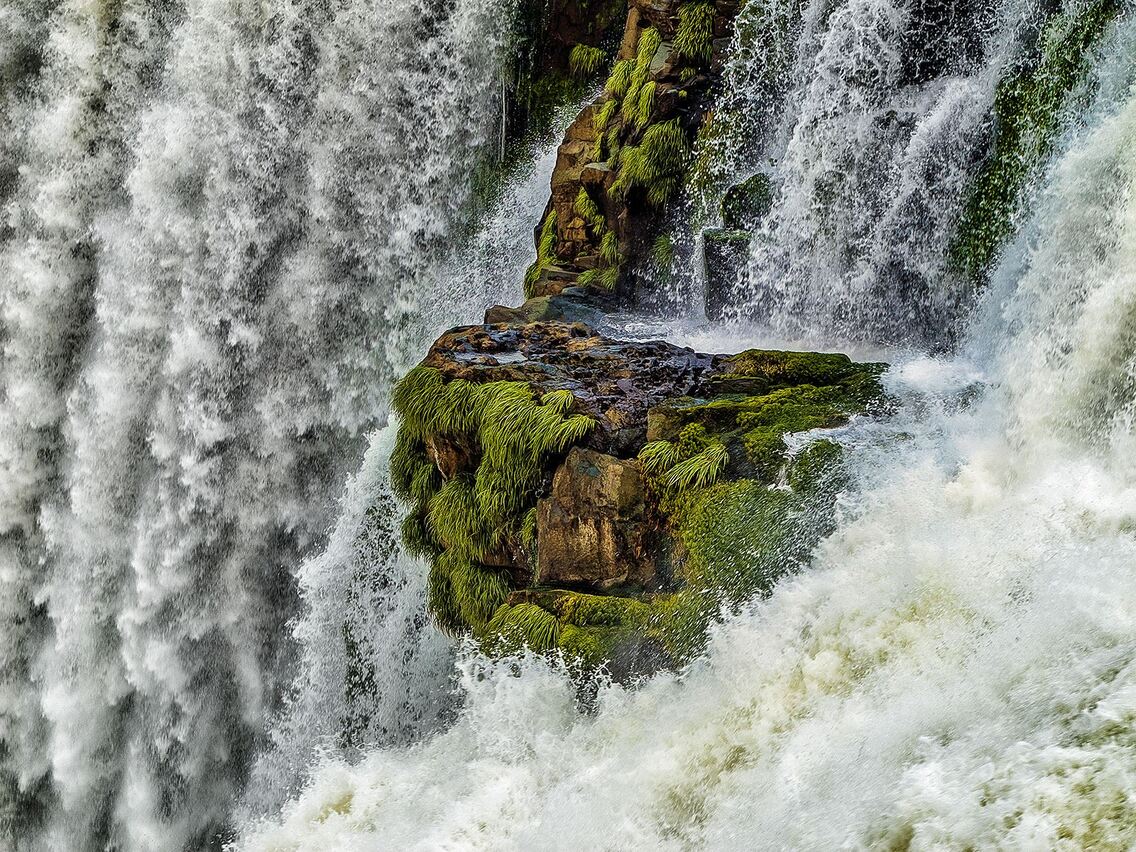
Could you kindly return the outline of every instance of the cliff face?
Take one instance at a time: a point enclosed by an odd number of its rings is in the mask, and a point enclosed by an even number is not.
[[[391,468],[396,492],[411,507],[402,532],[407,548],[430,561],[429,608],[441,630],[474,636],[488,652],[558,650],[589,668],[605,665],[620,678],[683,662],[700,649],[707,625],[724,607],[753,597],[801,562],[828,527],[841,478],[841,450],[822,431],[882,410],[881,365],[853,363],[843,355],[753,350],[736,355],[701,354],[660,342],[634,343],[608,339],[591,328],[609,308],[643,295],[632,271],[664,252],[657,239],[661,214],[686,182],[694,139],[708,116],[736,4],[632,0],[616,61],[601,94],[579,114],[559,148],[548,205],[536,232],[537,258],[527,276],[525,305],[489,309],[482,325],[454,329],[441,337],[395,392],[400,428]],[[769,187],[746,185],[726,197],[727,222],[743,227],[765,213]],[[576,44],[568,57],[577,66],[599,61],[592,46]]]

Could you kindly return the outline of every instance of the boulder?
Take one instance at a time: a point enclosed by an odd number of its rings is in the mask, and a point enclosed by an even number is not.
[[[769,178],[761,173],[757,173],[743,182],[728,189],[722,202],[721,212],[724,228],[728,230],[754,230],[768,214],[773,205],[773,193]]]
[[[654,582],[656,571],[651,557],[645,495],[645,482],[638,462],[621,460],[609,455],[577,447],[572,449],[554,475],[550,497],[539,502],[537,510],[537,585],[606,591],[622,586],[647,587]]]

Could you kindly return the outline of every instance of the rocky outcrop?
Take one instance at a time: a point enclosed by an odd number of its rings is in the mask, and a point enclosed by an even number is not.
[[[641,262],[663,211],[686,178],[692,140],[705,118],[736,3],[704,0],[631,0],[621,49],[602,96],[582,112],[560,146],[548,207],[537,229],[537,258],[525,278],[529,300],[520,307],[493,306],[482,323],[446,332],[394,391],[400,431],[390,465],[395,492],[410,507],[402,529],[406,549],[429,560],[428,606],[439,627],[453,634],[473,636],[486,651],[557,651],[589,668],[602,665],[623,678],[681,662],[699,650],[708,623],[726,607],[769,590],[777,579],[800,564],[832,522],[834,497],[840,487],[842,449],[823,432],[882,409],[881,365],[853,363],[844,355],[753,350],[734,355],[704,354],[663,342],[619,342],[595,331],[607,312],[636,289],[629,271]],[[708,263],[742,264],[751,235],[770,208],[770,182],[758,174],[726,194],[723,239],[707,238]],[[596,54],[577,51],[580,63]]]
[[[526,277],[526,296],[553,296],[568,287],[581,286],[605,290],[622,297],[634,295],[637,285],[632,274],[638,262],[651,254],[662,210],[679,192],[690,164],[694,140],[710,111],[712,95],[738,3],[679,0],[631,0],[620,51],[600,97],[576,117],[558,151],[549,204],[536,231],[538,257]]]
[[[703,629],[722,604],[758,593],[801,559],[820,529],[814,520],[829,515],[839,448],[829,441],[786,438],[837,426],[881,406],[880,365],[855,364],[843,355],[752,350],[736,355],[707,355],[661,342],[623,342],[604,337],[583,323],[536,322],[462,327],[444,334],[395,391],[400,428],[391,470],[397,491],[412,506],[403,534],[409,548],[430,559],[430,608],[444,630],[472,634],[490,648],[503,641],[559,649],[597,665],[634,647],[639,672],[647,638],[655,660],[681,660],[698,646]]]

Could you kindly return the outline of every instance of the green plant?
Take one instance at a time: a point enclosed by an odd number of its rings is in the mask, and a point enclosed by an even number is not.
[[[685,134],[677,118],[648,127],[639,146],[626,146],[621,153],[619,164],[619,175],[614,185],[615,191],[625,194],[635,187],[646,188],[648,201],[654,206],[661,207],[680,189],[684,172],[690,157],[690,148]]]
[[[682,460],[682,456],[677,446],[669,440],[658,440],[647,443],[640,451],[637,456],[646,471],[650,474],[661,475]]]
[[[560,636],[560,624],[556,616],[533,604],[527,603],[501,606],[494,614],[485,629],[487,638],[498,643],[497,650],[502,651],[516,651],[525,646],[539,654],[551,650],[557,646]]]
[[[622,254],[620,248],[618,239],[614,232],[606,231],[603,235],[600,246],[600,258],[603,263],[608,266],[615,266],[622,262]]]
[[[684,4],[679,10],[679,22],[674,41],[674,47],[681,56],[703,63],[709,63],[712,55],[714,18],[714,5],[709,2],[694,2]]]
[[[574,210],[586,223],[592,230],[594,234],[602,234],[607,231],[605,218],[596,203],[590,196],[585,188],[581,188],[574,203]]]
[[[556,210],[551,210],[542,224],[541,233],[537,249],[537,259],[526,272],[524,282],[524,290],[526,297],[531,298],[534,293],[534,288],[544,271],[556,261],[557,227],[557,217]]]
[[[596,73],[605,61],[607,55],[603,49],[583,44],[576,44],[572,49],[569,56],[569,70],[576,77],[590,77]]]
[[[712,443],[697,454],[676,465],[667,472],[662,481],[666,487],[681,490],[692,488],[703,488],[715,483],[729,462],[729,453],[722,443]]]
[[[604,91],[613,98],[622,99],[628,90],[635,64],[632,60],[620,60],[615,64],[609,77],[605,84]]]
[[[479,564],[507,540],[521,539],[549,460],[584,438],[595,426],[595,421],[583,414],[570,415],[576,401],[568,388],[548,392],[537,401],[528,383],[503,381],[479,384],[461,380],[448,381],[434,368],[419,365],[395,387],[394,406],[401,422],[391,469],[402,495],[415,501],[404,527],[405,540],[410,551],[434,558],[429,589],[431,610],[444,630],[454,632],[480,628],[502,602],[509,589],[504,574]],[[468,448],[466,468],[456,472],[447,482],[423,469],[431,464],[425,444],[442,439],[453,447]],[[458,601],[455,605],[442,599],[447,596]]]

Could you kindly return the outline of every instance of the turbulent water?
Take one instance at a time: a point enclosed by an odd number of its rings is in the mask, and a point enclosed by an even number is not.
[[[497,148],[501,58],[512,12],[508,2],[398,0],[373,4],[202,2],[124,3],[12,2],[0,8],[2,79],[0,146],[2,324],[0,375],[0,846],[51,850],[196,848],[219,839],[256,753],[269,743],[269,720],[292,712],[280,704],[298,652],[287,625],[324,593],[315,559],[334,521],[347,474],[358,469],[369,432],[383,423],[390,384],[447,322],[476,319],[483,302],[511,295],[516,270],[489,267],[481,279],[445,274],[452,238],[465,227],[472,170]],[[371,479],[364,470],[343,502],[353,511]],[[344,701],[341,683],[325,709]],[[310,669],[317,690],[329,681]]]
[[[736,293],[739,314],[763,321],[755,336],[823,348],[843,339],[906,344],[887,379],[902,408],[892,422],[847,430],[857,476],[810,568],[718,626],[703,660],[632,689],[602,684],[593,713],[582,714],[566,673],[537,657],[491,664],[441,638],[423,618],[423,567],[401,555],[393,536],[398,512],[386,486],[389,386],[446,323],[475,320],[488,302],[515,302],[547,190],[550,152],[471,230],[469,174],[496,148],[508,0],[391,0],[381,3],[11,3],[0,6],[0,345],[0,842],[18,850],[191,850],[232,840],[245,849],[1128,848],[1136,844],[1136,615],[1136,439],[1136,36],[1126,8],[1091,65],[1096,101],[1065,122],[1066,131],[979,303],[946,262],[954,225],[988,132],[995,88],[1030,30],[1037,4],[1023,0],[935,20],[934,37],[912,46],[939,4],[905,0],[750,0],[726,76],[735,126],[717,168],[733,179],[766,170],[778,194]],[[699,348],[738,348],[740,331],[697,328]],[[957,340],[956,356],[922,354]]]

